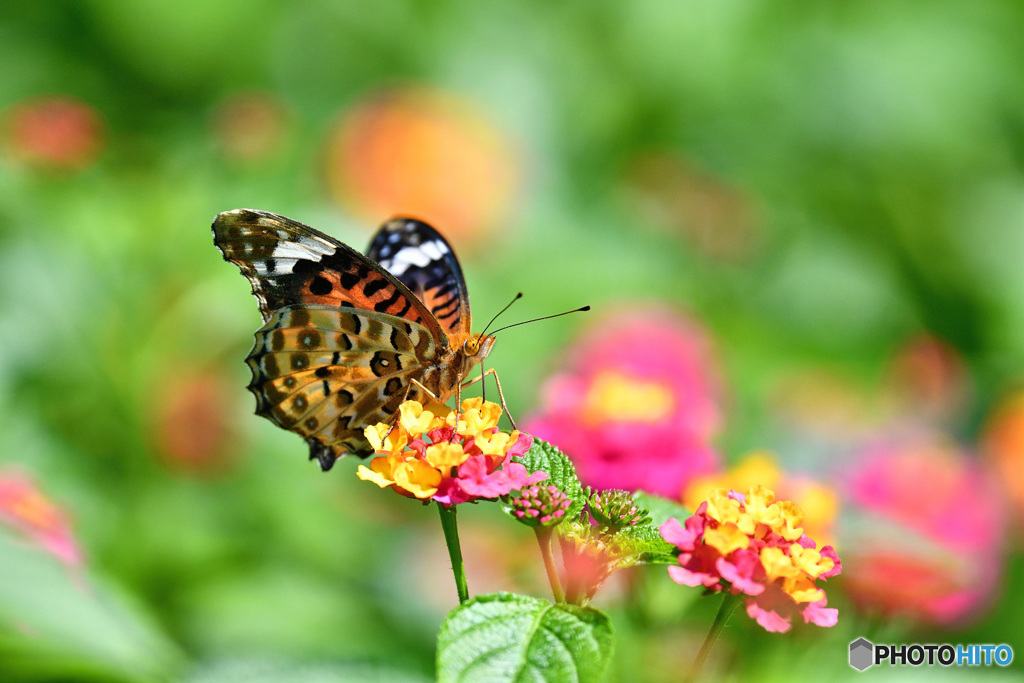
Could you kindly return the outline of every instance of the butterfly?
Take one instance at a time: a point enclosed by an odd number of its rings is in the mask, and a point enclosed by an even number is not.
[[[395,421],[401,402],[432,399],[443,402],[459,391],[469,372],[491,352],[494,335],[472,335],[469,297],[462,271],[451,245],[429,224],[412,218],[392,218],[377,231],[365,256],[330,236],[284,216],[248,208],[219,213],[212,225],[214,241],[226,260],[236,265],[250,282],[264,322],[245,361],[253,373],[248,389],[256,396],[256,413],[303,437],[324,472],[348,452],[364,458],[373,453],[363,436],[365,426]]]

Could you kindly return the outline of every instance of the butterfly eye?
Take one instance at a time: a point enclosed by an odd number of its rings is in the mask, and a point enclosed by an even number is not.
[[[464,351],[469,355],[476,355],[479,350],[479,341],[475,338],[469,338],[464,344]]]

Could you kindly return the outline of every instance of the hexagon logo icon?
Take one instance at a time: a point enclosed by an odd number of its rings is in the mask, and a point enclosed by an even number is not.
[[[873,665],[873,643],[862,637],[850,643],[849,650],[849,665],[859,671],[863,671]]]

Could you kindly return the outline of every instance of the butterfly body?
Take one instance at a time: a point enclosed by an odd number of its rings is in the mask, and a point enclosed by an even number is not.
[[[430,225],[411,219],[394,219],[383,226],[373,240],[367,257],[326,235],[293,220],[268,212],[240,209],[219,214],[213,224],[214,241],[227,260],[237,265],[251,284],[264,320],[246,361],[253,374],[249,388],[256,398],[256,413],[303,437],[324,471],[347,452],[366,457],[371,451],[362,434],[365,426],[393,420],[403,400],[447,400],[493,348],[493,336],[471,334],[468,296],[459,264],[449,244]]]

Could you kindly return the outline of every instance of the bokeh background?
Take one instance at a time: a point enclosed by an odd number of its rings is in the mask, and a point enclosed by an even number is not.
[[[462,258],[479,326],[521,289],[527,295],[503,317],[507,323],[591,304],[593,311],[502,332],[492,356],[513,412],[564,448],[593,485],[648,488],[684,501],[712,483],[766,482],[803,504],[819,538],[836,544],[846,569],[828,588],[840,625],[768,635],[739,613],[707,664],[716,678],[775,680],[848,676],[847,643],[861,635],[878,642],[1007,643],[1022,651],[1024,584],[1020,523],[1024,508],[1024,46],[1024,6],[1013,0],[819,3],[649,0],[625,2],[339,2],[54,0],[4,3],[0,11],[0,674],[2,680],[431,680],[436,629],[456,600],[435,512],[356,480],[349,461],[321,475],[298,438],[253,415],[244,357],[260,319],[247,283],[213,246],[208,225],[219,211],[248,206],[286,214],[361,248],[379,223],[396,212],[420,215],[448,234]],[[619,633],[611,680],[676,681],[692,660],[718,604],[669,581],[662,567],[621,575],[597,597]],[[460,517],[472,593],[504,589],[546,595],[531,535],[490,506],[469,506]]]

